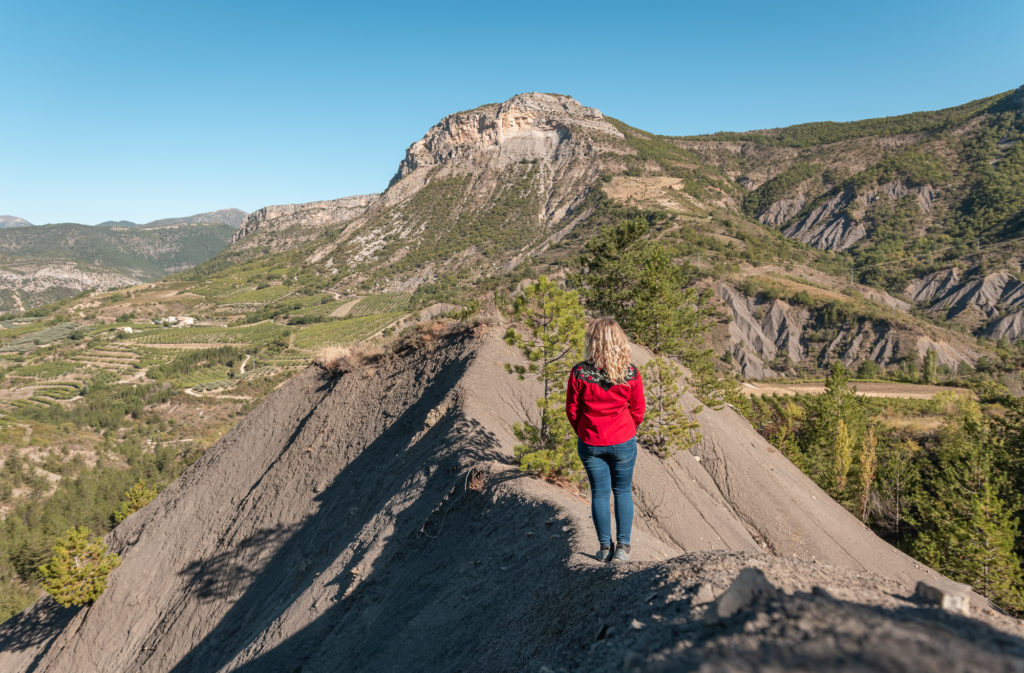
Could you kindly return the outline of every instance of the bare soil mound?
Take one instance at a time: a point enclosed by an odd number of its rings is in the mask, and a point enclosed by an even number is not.
[[[511,424],[535,409],[536,385],[506,374],[503,363],[519,360],[493,328],[477,328],[352,366],[335,379],[312,367],[275,392],[150,505],[125,521],[108,539],[123,558],[103,596],[89,609],[61,610],[47,599],[0,627],[0,670],[80,673],[257,671],[782,670],[1019,670],[1024,647],[1019,625],[980,602],[973,620],[919,605],[907,598],[919,578],[941,585],[945,579],[885,544],[808,480],[730,409],[702,411],[702,446],[666,461],[642,452],[635,479],[634,562],[613,568],[588,559],[594,543],[587,498],[523,475],[513,465]],[[710,602],[748,567],[761,568],[774,589],[724,620],[709,617]]]

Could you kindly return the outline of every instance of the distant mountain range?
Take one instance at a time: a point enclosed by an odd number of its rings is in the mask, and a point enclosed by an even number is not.
[[[226,224],[235,228],[239,227],[248,214],[243,210],[231,208],[218,210],[181,217],[164,218],[142,224],[127,220],[113,221],[105,221],[94,225],[102,227],[111,227],[162,226],[174,224],[189,224],[212,223]],[[8,228],[34,226],[32,223],[22,218],[10,215],[1,215],[0,220],[0,228]],[[79,224],[77,223],[61,223],[65,224]]]
[[[140,224],[128,221],[109,221],[100,223],[96,226],[128,227],[132,226],[147,227],[157,227],[178,224],[191,224],[214,223],[226,224],[235,228],[239,227],[248,214],[243,210],[231,208],[213,211],[184,217],[166,218],[155,220],[144,224]]]
[[[237,209],[225,209],[183,217],[166,218],[143,224],[124,221],[108,221],[95,226],[67,223],[34,226],[24,219],[12,216],[0,216],[0,311],[23,310],[87,290],[103,290],[155,280],[201,263],[224,249],[247,213]]]
[[[33,226],[30,222],[19,217],[8,215],[2,215],[0,218],[0,229],[5,228],[9,228]]]

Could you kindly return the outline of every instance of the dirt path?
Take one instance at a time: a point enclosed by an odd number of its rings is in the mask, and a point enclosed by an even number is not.
[[[215,390],[208,393],[201,393],[196,391],[191,388],[187,388],[183,391],[192,397],[201,398],[226,399],[239,400],[248,400],[252,397],[243,395],[227,395],[217,394]]]
[[[228,346],[241,348],[250,344],[239,342],[213,342],[209,343],[190,343],[168,344],[159,344],[139,343],[138,347],[165,349],[178,349],[187,350],[210,349]]]
[[[136,383],[142,380],[146,375],[148,371],[148,367],[140,370],[134,374],[130,376],[117,381],[118,384]]]
[[[250,360],[251,356],[250,354],[247,354],[244,359],[240,366],[240,375],[244,375],[246,370],[246,366]]]
[[[918,384],[887,382],[852,382],[851,385],[856,388],[857,394],[866,397],[920,399],[930,399],[940,392],[950,392],[958,394],[970,394],[969,390],[963,388]],[[825,391],[825,382],[809,382],[805,383],[744,383],[741,388],[742,392],[749,395],[774,395],[820,394]]]

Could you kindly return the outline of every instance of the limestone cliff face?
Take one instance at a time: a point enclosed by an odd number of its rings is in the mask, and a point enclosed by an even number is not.
[[[596,109],[584,106],[569,96],[526,92],[499,104],[492,104],[446,117],[409,147],[384,197],[385,204],[394,205],[407,199],[430,182],[460,175],[472,175],[470,200],[474,206],[485,207],[502,181],[523,171],[523,166],[534,166],[531,182],[540,199],[538,219],[549,225],[561,220],[571,208],[585,196],[588,186],[597,180],[601,170],[600,154],[624,136]]]
[[[386,289],[410,290],[447,272],[463,268],[511,267],[561,238],[573,224],[571,216],[598,182],[604,166],[602,157],[610,152],[629,153],[621,132],[596,109],[586,107],[568,96],[526,92],[499,104],[492,104],[447,116],[409,147],[386,191],[382,194],[287,206],[269,206],[250,215],[236,234],[231,247],[235,250],[262,246],[281,251],[330,231],[333,239],[313,252],[308,261],[324,264],[331,273],[356,270],[358,280],[389,270]]]
[[[605,120],[599,110],[583,106],[571,97],[553,94],[527,93],[518,95],[501,104],[493,104],[448,116],[429,130],[424,137],[409,147],[391,184],[395,184],[416,171],[465,159],[477,164],[480,159],[499,166],[522,161],[542,160],[556,162],[589,155],[594,146],[584,141],[588,132],[620,138],[622,134]]]
[[[246,216],[232,239],[232,246],[243,248],[268,243],[271,248],[289,247],[297,240],[303,240],[316,235],[325,226],[349,221],[363,214],[379,195],[371,194],[346,197],[339,199],[296,204],[266,206]]]

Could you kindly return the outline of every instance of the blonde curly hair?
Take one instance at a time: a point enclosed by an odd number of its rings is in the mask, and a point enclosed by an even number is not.
[[[588,324],[585,335],[585,359],[604,371],[614,384],[624,383],[629,370],[630,356],[627,338],[617,321],[612,318],[603,317],[595,319]]]

